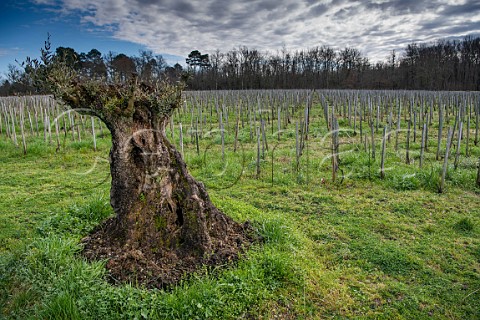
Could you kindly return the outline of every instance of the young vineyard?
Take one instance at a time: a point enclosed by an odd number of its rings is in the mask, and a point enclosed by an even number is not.
[[[99,119],[89,116],[84,116],[58,103],[50,96],[28,96],[24,97],[6,97],[0,98],[0,134],[13,142],[15,146],[20,147],[24,154],[28,153],[28,146],[30,141],[37,141],[39,137],[43,137],[45,145],[50,146],[54,146],[57,152],[68,142],[82,142],[82,139],[89,139],[92,144],[92,148],[96,150],[96,138],[98,134],[103,135],[105,127]]]
[[[168,289],[152,289],[135,282],[123,284],[106,268],[112,260],[88,261],[80,255],[84,238],[115,214],[110,203],[109,150],[111,146],[110,132],[98,118],[77,113],[46,96],[0,98],[0,318],[11,319],[311,319],[335,318],[356,319],[480,319],[480,216],[479,123],[480,93],[473,92],[378,91],[329,90],[252,90],[248,91],[185,91],[182,104],[167,123],[165,135],[183,156],[191,174],[205,185],[213,204],[235,221],[247,222],[263,241],[249,247],[237,261],[220,268],[203,267]],[[165,227],[161,220],[154,219],[155,227]],[[149,162],[149,153],[136,153]]]
[[[189,165],[199,169],[201,179],[211,188],[225,188],[246,178],[254,178],[274,184],[294,182],[306,186],[313,184],[342,183],[357,179],[384,179],[394,188],[402,190],[425,188],[443,193],[450,183],[471,189],[480,186],[480,172],[478,166],[480,154],[479,131],[480,95],[476,92],[378,91],[334,90],[252,90],[248,91],[185,91],[183,106],[174,113],[166,134],[182,153]],[[73,143],[96,149],[96,140],[108,132],[97,118],[78,114],[61,105],[48,96],[1,98],[0,103],[0,136],[11,141],[24,154],[29,153],[29,143],[40,139],[55,152],[61,152],[62,148]]]

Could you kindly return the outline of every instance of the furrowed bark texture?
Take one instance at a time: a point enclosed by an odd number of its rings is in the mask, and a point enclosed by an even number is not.
[[[248,224],[240,225],[224,214],[213,205],[203,184],[195,180],[188,172],[181,155],[166,138],[165,129],[171,114],[180,103],[181,91],[172,86],[161,91],[147,86],[130,84],[130,87],[109,86],[100,88],[77,85],[62,95],[63,100],[73,108],[85,113],[95,114],[103,120],[112,133],[112,147],[110,153],[112,183],[111,188],[111,203],[116,216],[108,220],[83,240],[85,245],[84,255],[92,259],[109,259],[107,266],[113,279],[121,281],[138,281],[149,286],[160,287],[177,282],[183,274],[195,270],[200,264],[216,264],[235,259],[244,244],[248,243]]]

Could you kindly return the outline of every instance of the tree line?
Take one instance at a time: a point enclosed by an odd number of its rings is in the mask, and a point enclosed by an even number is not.
[[[181,79],[186,80],[188,90],[263,89],[387,89],[436,90],[480,90],[480,37],[468,36],[461,40],[441,40],[431,43],[414,43],[407,45],[402,54],[392,51],[384,61],[373,63],[356,48],[335,49],[328,46],[320,46],[303,50],[290,51],[284,48],[274,53],[261,51],[243,46],[223,53],[219,50],[209,55],[194,49],[186,59],[186,68],[178,63],[170,67],[161,55],[156,55],[150,51],[140,51],[138,56],[130,56],[109,52],[103,56],[96,48],[86,53],[78,53],[72,48],[58,47],[54,55],[57,60],[73,68],[84,77],[112,81],[126,82],[134,73],[144,82],[152,82],[160,80],[177,81]],[[0,95],[7,95],[27,93],[43,93],[32,82],[32,73],[37,71],[10,64],[6,79],[0,86]]]
[[[462,40],[440,40],[433,43],[412,43],[407,46],[401,56],[393,50],[385,61],[373,63],[356,48],[335,49],[326,45],[304,50],[290,51],[283,49],[275,53],[263,53],[258,50],[241,47],[224,53],[217,51],[209,57],[209,63],[202,62],[196,69],[190,68],[194,75],[188,83],[191,89],[313,89],[400,89],[423,90],[480,90],[480,37],[466,37]]]

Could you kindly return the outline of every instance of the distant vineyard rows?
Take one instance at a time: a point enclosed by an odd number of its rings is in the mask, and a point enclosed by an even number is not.
[[[328,181],[340,183],[346,179],[363,178],[385,178],[395,166],[404,168],[403,183],[408,183],[408,176],[430,167],[434,187],[442,193],[450,170],[466,170],[476,186],[480,186],[480,171],[478,165],[480,155],[479,136],[480,92],[381,91],[353,90],[251,90],[246,91],[185,91],[183,103],[171,119],[167,134],[189,161],[189,157],[206,167],[217,160],[221,173],[225,174],[228,162],[236,162],[235,172],[224,178],[234,180],[244,174],[273,183],[281,175],[307,184]],[[98,118],[79,114],[58,103],[51,96],[0,97],[0,138],[10,140],[24,154],[28,153],[30,143],[41,139],[46,146],[54,147],[57,152],[73,142],[88,141],[93,149],[97,149],[97,139],[105,138],[108,131]],[[218,155],[212,159],[211,153]]]

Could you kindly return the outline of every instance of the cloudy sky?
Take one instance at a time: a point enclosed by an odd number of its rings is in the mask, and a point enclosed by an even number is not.
[[[0,74],[6,71],[8,63],[14,63],[15,59],[23,60],[27,55],[37,56],[48,31],[52,36],[52,46],[69,46],[80,52],[86,52],[95,47],[103,53],[110,51],[132,55],[137,54],[139,49],[147,49],[166,56],[169,63],[183,62],[188,53],[195,49],[207,54],[216,50],[227,51],[238,46],[246,46],[264,51],[274,52],[284,47],[291,50],[306,49],[321,45],[342,48],[348,46],[357,48],[372,61],[383,60],[394,48],[400,52],[408,44],[414,42],[429,42],[440,39],[458,39],[468,35],[480,36],[480,1],[450,0],[441,1],[409,0],[378,0],[366,1],[322,0],[157,0],[2,0],[0,7]]]

